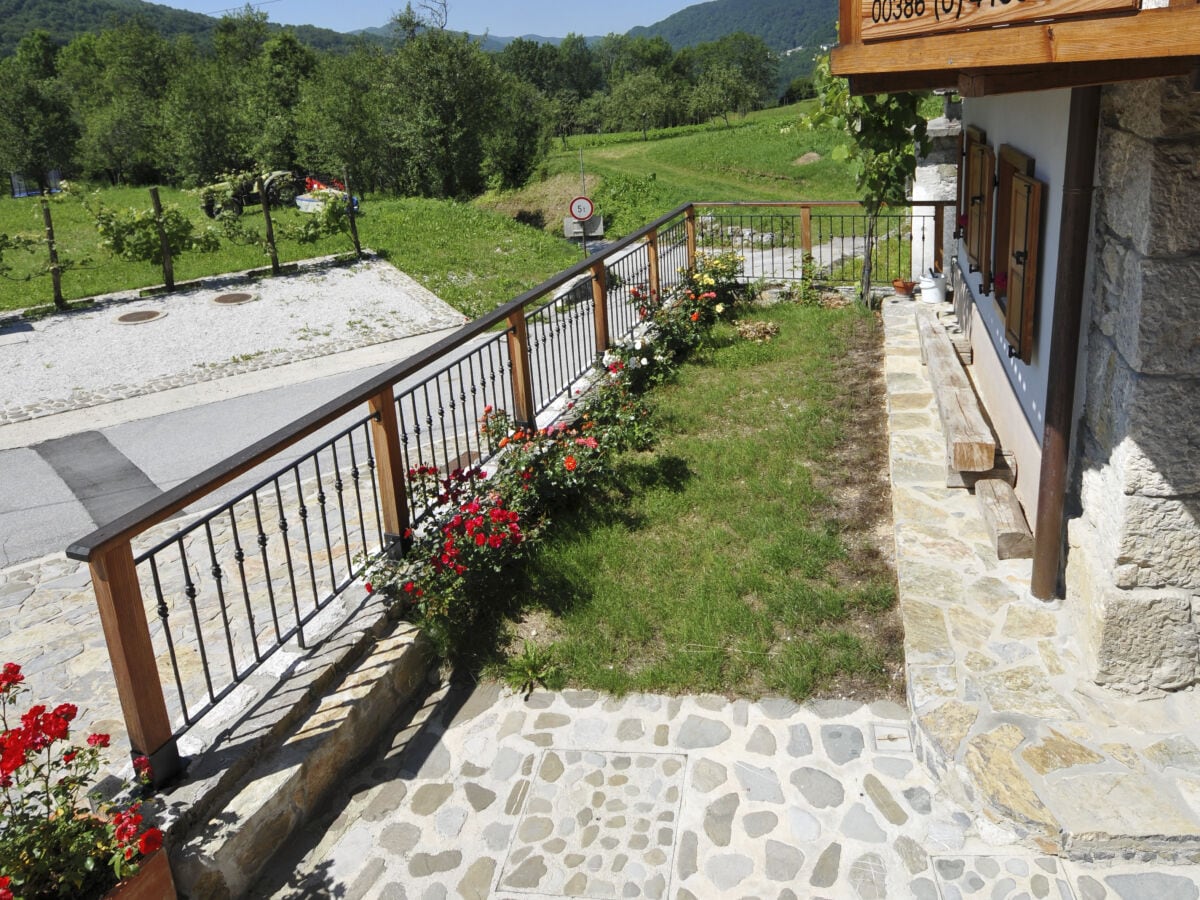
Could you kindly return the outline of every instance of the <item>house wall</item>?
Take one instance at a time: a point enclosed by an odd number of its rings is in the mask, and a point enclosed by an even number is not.
[[[1127,691],[1182,688],[1200,681],[1200,646],[1196,626],[1200,595],[1200,217],[1200,98],[1186,79],[1159,79],[1106,87],[1103,93],[1095,230],[1092,243],[1091,313],[1085,333],[1087,369],[1076,478],[1082,515],[1070,523],[1066,601],[1080,624],[1093,680]]]
[[[1078,510],[1069,523],[1065,602],[1082,638],[1087,675],[1097,683],[1128,692],[1172,690],[1200,683],[1200,358],[1200,96],[1187,79],[1158,79],[1107,86],[1103,91],[1093,223],[1087,272],[1071,273],[1085,282],[1085,303],[1072,456],[1074,495],[1069,506]],[[1036,159],[1036,177],[1046,183],[1034,351],[1029,366],[1007,356],[1002,317],[990,297],[981,294],[981,276],[965,274],[977,385],[1001,441],[1018,455],[1018,494],[1032,520],[1039,469],[1045,398],[1052,372],[1048,361],[1063,193],[1069,91],[1049,91],[965,101],[963,122],[984,129],[993,149],[1007,142]],[[958,247],[960,267],[967,272],[966,251]]]
[[[963,100],[963,124],[985,129],[988,143],[998,152],[1001,145],[1010,144],[1035,159],[1035,176],[1048,185],[1043,207],[1041,254],[1034,346],[1029,364],[1009,357],[1002,314],[991,295],[982,294],[982,275],[970,273],[965,249],[960,242],[957,251],[964,284],[968,292],[970,318],[965,328],[972,342],[974,354],[973,378],[1002,446],[1015,454],[1018,474],[1016,492],[1031,523],[1036,514],[1046,396],[1050,377],[1049,352],[1066,153],[1066,127],[1069,115],[1070,91],[1061,90]]]

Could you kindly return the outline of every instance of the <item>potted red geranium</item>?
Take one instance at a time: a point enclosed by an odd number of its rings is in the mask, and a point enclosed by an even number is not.
[[[120,805],[89,798],[88,791],[99,769],[102,750],[110,744],[107,734],[90,734],[82,745],[71,743],[70,728],[78,709],[67,702],[52,708],[38,703],[19,715],[14,707],[16,698],[27,691],[19,665],[6,662],[0,676],[0,900],[30,900],[54,897],[99,898],[142,871],[158,880],[153,897],[174,896],[169,869],[162,849],[163,835],[158,828],[144,826],[139,800]],[[134,762],[139,781],[144,785],[150,782],[149,762],[142,757]]]

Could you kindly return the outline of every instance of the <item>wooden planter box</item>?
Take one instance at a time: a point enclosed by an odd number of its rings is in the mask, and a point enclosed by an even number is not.
[[[136,875],[122,881],[105,894],[105,900],[174,900],[177,896],[166,850],[160,849],[147,858]]]

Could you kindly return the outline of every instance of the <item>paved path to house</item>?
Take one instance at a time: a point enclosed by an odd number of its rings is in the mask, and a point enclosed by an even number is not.
[[[917,898],[921,900],[1063,898],[1196,898],[1200,869],[1124,864],[1101,866],[1069,862],[1017,845],[1004,829],[972,819],[939,791],[909,744],[909,713],[897,705],[827,701],[800,707],[786,700],[728,701],[723,697],[602,696],[591,692],[535,693],[527,700],[493,684],[434,692],[414,717],[341,788],[326,816],[305,830],[250,894],[260,898],[559,898],[782,898]]]

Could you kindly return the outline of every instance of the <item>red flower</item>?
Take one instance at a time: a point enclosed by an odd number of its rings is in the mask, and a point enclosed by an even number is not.
[[[151,762],[147,756],[141,755],[133,759],[133,765],[139,781],[147,784],[151,781],[153,776]]]
[[[77,716],[77,708],[74,704],[64,703],[58,706],[53,712],[53,714],[68,721],[72,721]]]
[[[373,584],[369,581],[364,584],[364,588],[367,594],[372,594],[374,591]]]
[[[403,586],[403,590],[407,593],[412,593],[415,588],[415,584],[411,581],[407,581]]]
[[[147,856],[161,848],[163,843],[163,835],[160,829],[156,828],[150,828],[140,837],[138,846],[140,852],[143,856]]]
[[[568,455],[564,460],[564,466],[568,472],[574,472],[577,467],[577,460],[572,456]]]
[[[70,751],[63,754],[63,763],[68,765],[73,762],[77,755],[77,751]]]
[[[13,900],[14,895],[9,888],[11,881],[10,876],[0,876],[0,900]]]
[[[700,317],[699,311],[691,313],[690,318],[692,322],[697,322]]]
[[[93,747],[108,748],[110,741],[110,737],[108,734],[96,733],[88,736],[87,741],[88,745]]]
[[[0,673],[0,692],[5,691],[11,687],[22,682],[25,678],[21,673],[21,669],[19,665],[11,662],[4,664],[3,669]]]

